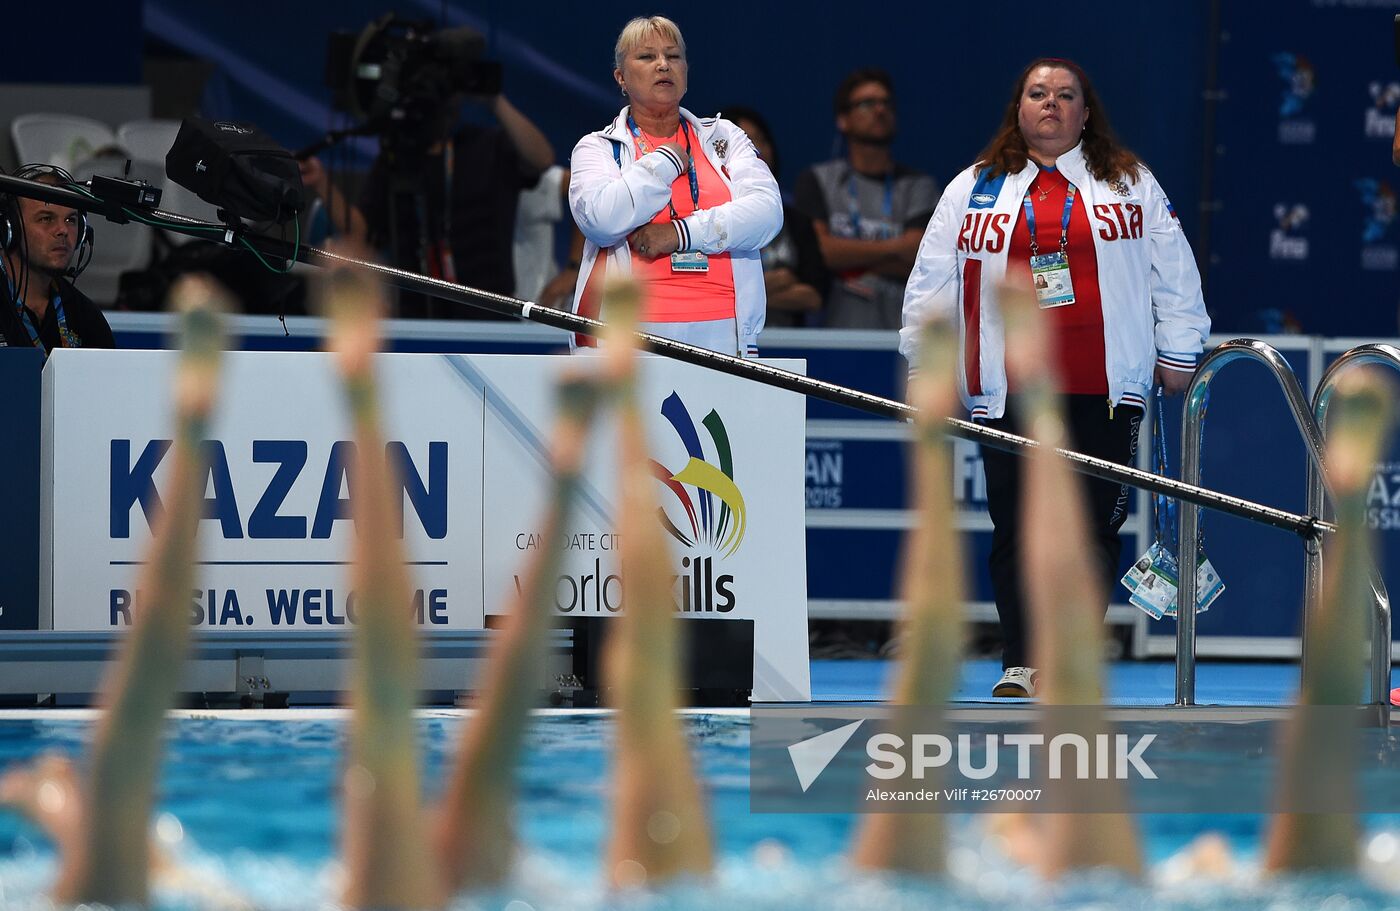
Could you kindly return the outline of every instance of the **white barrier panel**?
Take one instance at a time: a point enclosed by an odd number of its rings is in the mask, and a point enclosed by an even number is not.
[[[745,618],[755,620],[755,700],[809,700],[803,495],[804,405],[802,397],[662,358],[646,358],[641,392],[652,450],[662,511],[656,531],[672,540],[677,576],[675,595],[681,616],[698,620]],[[203,630],[271,629],[291,635],[354,622],[354,606],[345,568],[353,533],[344,461],[354,454],[342,391],[327,354],[237,352],[226,355],[223,395],[212,427],[201,560],[189,618]],[[386,446],[403,468],[403,534],[415,586],[412,608],[424,629],[476,629],[504,607],[515,576],[538,543],[536,521],[548,489],[544,449],[553,413],[553,380],[571,358],[553,356],[385,354],[378,361]],[[170,381],[176,356],[173,352],[59,350],[44,371],[43,514],[41,624],[64,630],[102,630],[129,625],[138,572],[168,479],[165,455],[171,438]],[[611,528],[614,465],[609,423],[593,440],[583,501],[570,526],[565,571],[555,591],[560,615],[605,616],[616,611],[620,584]]]
[[[754,698],[761,700],[808,700],[810,693],[807,634],[804,495],[805,403],[798,395],[657,357],[646,357],[639,386],[663,518],[656,530],[669,540],[677,577],[675,595],[680,616],[692,619],[753,619],[755,645]],[[552,379],[568,358],[484,356],[455,359],[454,365],[485,389],[486,418],[483,504],[487,518],[483,544],[487,613],[500,609],[525,556],[538,544],[533,518],[540,514],[548,487],[542,440],[551,412]],[[621,585],[611,532],[616,471],[611,420],[601,424],[591,447],[586,488],[567,532],[565,567],[554,592],[558,613],[574,616],[608,616],[618,609]],[[786,370],[802,370],[803,361],[774,361]]]

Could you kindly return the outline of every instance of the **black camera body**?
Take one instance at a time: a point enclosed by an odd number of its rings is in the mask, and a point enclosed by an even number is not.
[[[333,91],[333,105],[382,133],[420,133],[431,128],[444,117],[455,96],[493,97],[501,92],[502,69],[498,62],[485,59],[485,38],[477,31],[464,27],[437,30],[431,23],[404,20],[391,13],[369,24],[360,33],[336,32],[330,36],[327,56],[326,83]]]
[[[165,161],[168,178],[219,208],[221,217],[284,224],[295,218],[305,205],[305,192],[297,163],[289,152],[252,124],[185,118]]]

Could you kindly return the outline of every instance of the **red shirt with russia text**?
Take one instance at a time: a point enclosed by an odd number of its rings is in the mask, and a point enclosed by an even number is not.
[[[1108,395],[1104,326],[1093,231],[1081,195],[1076,192],[1068,232],[1067,251],[1075,300],[1073,304],[1040,311],[1054,333],[1053,349],[1062,393]],[[1062,220],[1069,181],[1056,169],[1042,168],[1028,191],[1034,209],[1037,241],[1040,255],[1059,251]],[[1009,250],[1008,277],[1030,283],[1030,235],[1023,207],[1012,233]]]

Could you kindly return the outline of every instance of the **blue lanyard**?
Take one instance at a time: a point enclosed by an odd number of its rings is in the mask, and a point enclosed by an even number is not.
[[[861,219],[859,209],[859,197],[856,185],[856,175],[853,170],[848,173],[846,184],[847,195],[850,205],[850,215],[854,231],[854,235],[857,239],[861,239]],[[882,216],[888,222],[893,218],[893,172],[886,172],[884,179],[884,190],[882,210]]]
[[[1169,547],[1175,537],[1176,521],[1176,501],[1162,494],[1154,494],[1153,500],[1154,510],[1154,522],[1157,542]],[[1162,390],[1159,386],[1156,392],[1154,429],[1155,443],[1154,450],[1157,474],[1164,476],[1168,475],[1168,469],[1164,412],[1164,399]]]
[[[38,329],[35,325],[32,316],[21,300],[16,296],[14,300],[18,316],[23,324],[31,340],[31,344],[38,349],[47,357],[48,350],[40,337]],[[51,303],[59,326],[60,347],[79,347],[76,338],[69,329],[66,320],[66,316],[61,297],[55,294]]]
[[[687,173],[691,197],[694,209],[699,209],[699,193],[698,178],[695,167],[688,124],[682,116],[680,123],[689,162],[687,169]],[[642,153],[646,154],[652,151],[649,145],[635,121],[629,112],[627,122],[630,130]],[[672,202],[668,201],[671,216],[673,220],[679,220],[679,216]]]
[[[1162,494],[1154,494],[1153,500],[1156,541],[1169,548],[1177,543],[1177,500]],[[1156,473],[1164,477],[1169,476],[1164,413],[1164,396],[1162,387],[1157,386],[1154,421]],[[1201,415],[1202,442],[1205,412],[1208,407],[1208,395],[1203,404]],[[1203,548],[1203,530],[1198,526],[1197,549]]]
[[[1072,183],[1068,183],[1061,223],[1060,250],[1063,254],[1067,249],[1068,229],[1071,219],[1073,206],[1077,193],[1077,188]],[[1038,255],[1039,249],[1037,240],[1034,207],[1030,197],[1032,189],[1028,188],[1023,199],[1023,207],[1030,236],[1030,247],[1032,256]]]

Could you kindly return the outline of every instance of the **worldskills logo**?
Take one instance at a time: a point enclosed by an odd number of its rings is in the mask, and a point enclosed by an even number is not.
[[[733,455],[728,432],[719,414],[713,408],[699,424],[706,430],[716,462],[708,461],[695,421],[675,390],[662,403],[660,411],[675,432],[685,450],[688,459],[676,473],[654,459],[650,463],[654,474],[675,497],[670,513],[665,506],[658,508],[659,520],[670,535],[692,552],[703,548],[731,557],[740,547],[746,530],[747,510],[742,493],[734,481]],[[715,575],[714,556],[683,556],[676,578],[677,607],[681,612],[704,611],[730,612],[737,606],[733,574]],[[672,519],[684,515],[679,523]]]
[[[733,453],[727,429],[720,415],[713,408],[700,423],[707,433],[716,462],[708,461],[695,421],[677,393],[673,391],[662,403],[660,410],[678,437],[688,457],[681,469],[675,472],[653,459],[651,465],[654,474],[674,496],[671,512],[664,507],[659,510],[661,522],[669,534],[686,548],[692,549],[705,545],[731,557],[741,545],[746,530],[747,512],[742,493],[734,481]],[[684,514],[679,523],[672,519]]]

